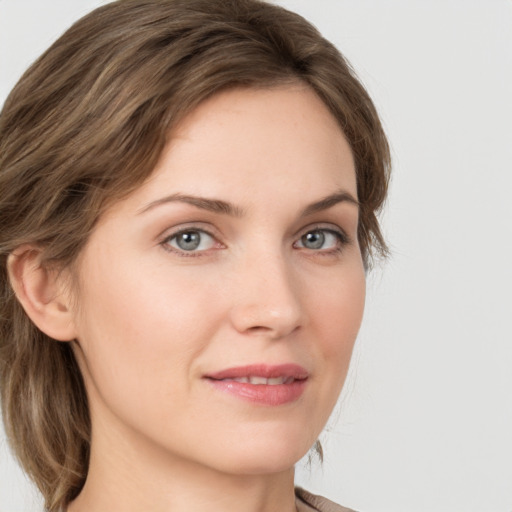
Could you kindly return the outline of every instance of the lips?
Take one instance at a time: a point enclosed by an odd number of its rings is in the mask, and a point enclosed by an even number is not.
[[[252,365],[230,368],[206,375],[206,377],[217,380],[232,379],[255,377],[259,377],[268,379],[281,378],[291,378],[295,380],[301,380],[306,379],[309,375],[308,371],[301,366],[294,364],[268,365],[261,364],[259,365]]]
[[[304,391],[309,374],[307,370],[295,364],[271,365],[251,365],[231,368],[205,375],[205,379],[217,390],[229,393],[243,400],[264,405],[276,406],[295,401],[301,396]]]
[[[292,377],[285,377],[267,378],[259,376],[250,376],[248,377],[229,378],[223,379],[219,379],[225,381],[231,381],[245,383],[249,383],[255,385],[272,385],[289,384],[296,380]]]

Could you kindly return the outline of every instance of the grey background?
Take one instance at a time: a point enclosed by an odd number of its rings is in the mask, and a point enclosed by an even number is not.
[[[322,438],[326,454],[324,467],[298,468],[298,483],[362,512],[512,512],[512,334],[511,207],[512,117],[512,1],[508,0],[284,0],[277,2],[308,17],[349,58],[378,105],[393,148],[394,172],[390,200],[382,221],[393,252],[392,260],[369,275],[367,312],[343,398]],[[89,0],[0,0],[0,104],[25,68],[74,20],[102,2]],[[40,499],[12,460],[0,429],[0,512],[26,512],[41,509]]]

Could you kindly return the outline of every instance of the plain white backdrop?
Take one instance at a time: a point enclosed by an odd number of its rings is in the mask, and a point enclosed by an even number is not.
[[[298,12],[314,23],[349,59],[374,98],[391,141],[394,161],[392,188],[382,223],[393,253],[391,259],[369,276],[367,310],[342,402],[322,438],[326,455],[324,465],[298,469],[297,481],[306,488],[363,512],[512,512],[512,167],[512,0],[280,0],[280,4]],[[0,105],[27,66],[77,18],[104,2],[97,0],[0,0]],[[0,428],[0,512],[29,512],[42,510],[40,499],[11,457]]]

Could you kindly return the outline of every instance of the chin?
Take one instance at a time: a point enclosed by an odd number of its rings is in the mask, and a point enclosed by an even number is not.
[[[310,449],[316,441],[316,437],[305,439],[303,431],[299,437],[290,433],[286,435],[279,435],[275,433],[271,435],[255,435],[249,438],[234,440],[229,445],[216,459],[216,464],[222,471],[239,474],[256,475],[278,473],[290,470]]]

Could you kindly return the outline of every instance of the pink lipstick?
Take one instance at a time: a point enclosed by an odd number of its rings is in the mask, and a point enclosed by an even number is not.
[[[204,376],[216,389],[235,395],[244,400],[265,405],[276,406],[292,402],[298,399],[304,391],[309,374],[303,367],[295,364],[286,364],[270,366],[261,364],[230,368]]]

